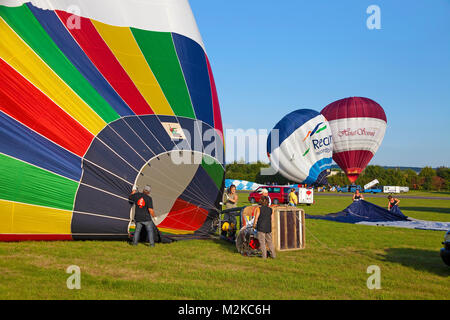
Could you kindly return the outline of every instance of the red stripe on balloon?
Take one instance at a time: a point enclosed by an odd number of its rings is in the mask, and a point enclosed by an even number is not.
[[[137,115],[150,114],[154,113],[151,108],[143,97],[117,59],[107,45],[92,23],[89,18],[79,17],[81,28],[71,28],[66,24],[73,19],[73,14],[57,10],[55,11],[79,45],[92,62],[121,97]]]
[[[208,211],[183,200],[177,199],[170,212],[166,218],[157,226],[163,228],[178,229],[182,230],[193,231],[198,230],[204,223],[208,215]]]
[[[49,234],[0,234],[0,242],[7,242],[30,241],[69,241],[73,240],[71,236],[71,235]]]
[[[58,106],[49,98],[26,79],[0,58],[0,110],[7,114],[24,125],[64,148],[82,157],[85,153],[94,137],[91,133]]]
[[[321,113],[323,114],[328,121],[347,118],[375,118],[383,120],[387,122],[386,114],[381,106],[376,102],[368,98],[360,97],[350,97],[352,98],[347,98],[336,101],[330,104],[323,109]]]
[[[223,127],[221,114],[217,91],[215,82],[210,63],[208,57],[205,55],[207,63],[208,71],[210,80],[211,88],[212,99],[213,105],[214,125],[217,130],[221,136],[223,142]]]
[[[368,164],[372,158],[374,156],[372,152],[365,150],[355,150],[351,151],[346,151],[333,154],[333,159],[345,172],[347,176],[352,183],[356,181],[362,171]]]

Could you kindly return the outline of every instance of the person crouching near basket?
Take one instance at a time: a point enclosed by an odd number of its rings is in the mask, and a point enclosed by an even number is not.
[[[275,258],[276,254],[272,240],[272,208],[269,207],[269,200],[267,196],[262,196],[260,200],[260,206],[256,210],[254,222],[254,227],[257,232],[257,238],[260,244],[260,248],[262,252],[262,258],[265,259],[267,258],[267,249],[269,249],[271,258]]]

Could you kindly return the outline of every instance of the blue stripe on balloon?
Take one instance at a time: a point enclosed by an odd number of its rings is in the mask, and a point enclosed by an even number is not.
[[[297,129],[310,120],[321,114],[315,110],[307,109],[301,109],[293,112],[287,115],[279,122],[277,124],[272,131],[274,130],[279,130],[279,144],[274,146],[275,149],[279,147],[283,142],[285,140],[294,133]],[[269,135],[267,142],[267,152],[272,154],[272,132]],[[276,141],[273,142],[276,143]]]
[[[111,148],[116,153],[122,158],[126,160],[132,167],[139,171],[146,162],[128,143],[128,142],[119,136],[121,132],[117,133],[107,125],[98,135],[97,138],[99,139]]]
[[[83,185],[80,185],[75,202],[74,211],[114,217],[125,219],[129,219],[131,205],[126,197],[125,199],[118,197],[100,190]]]
[[[148,141],[143,140],[134,129],[127,124],[124,119],[119,119],[109,124],[109,126],[115,131],[137,152],[147,161],[153,158],[155,155],[149,148],[149,146],[145,143]]]
[[[117,240],[121,239],[120,234],[127,234],[129,221],[120,220],[96,215],[90,215],[74,212],[72,215],[71,230],[74,240],[91,240],[102,235],[107,239],[105,235],[115,235],[110,237]],[[128,209],[124,212],[128,212],[128,216],[123,218],[129,219],[130,204],[128,204]],[[108,207],[112,207],[109,204]]]
[[[125,117],[124,120],[128,126],[132,128],[135,133],[140,137],[151,150],[154,155],[158,155],[167,151],[162,145],[158,143],[157,138],[159,137],[155,137],[147,126],[142,122],[141,117]],[[159,133],[162,134],[164,133]]]
[[[214,127],[213,106],[210,81],[205,54],[202,47],[196,42],[184,36],[174,33],[173,34],[173,40],[189,91],[192,103],[197,119],[201,120],[206,123]]]
[[[332,158],[323,158],[318,161],[310,168],[308,177],[301,183],[308,184],[314,184],[319,176],[323,171],[331,168]]]
[[[29,8],[41,25],[59,48],[91,85],[111,106],[120,116],[134,115],[134,113],[113,88],[109,84],[84,52],[79,46],[60,20],[54,11],[40,9],[34,6],[30,3],[27,4]]]
[[[206,203],[212,199],[216,199],[219,193],[219,191],[215,183],[208,174],[202,166],[199,166],[198,170],[189,184],[179,198],[185,201],[206,209],[210,209],[215,205],[212,202]]]
[[[82,172],[81,167],[81,158],[74,154],[64,149],[16,121],[4,113],[0,112],[0,144],[0,152],[10,156],[21,160],[41,168],[79,182]]]
[[[83,166],[83,174],[81,179],[81,183],[109,192],[113,194],[119,195],[123,197],[127,197],[130,193],[132,188],[132,184],[124,181],[120,179],[112,174],[97,166],[86,161],[84,161]]]
[[[133,184],[138,173],[139,168],[137,170],[133,168],[116,154],[111,150],[102,142],[99,139],[95,138],[85,156],[85,160],[86,159],[90,161],[108,171],[113,173],[123,179]]]

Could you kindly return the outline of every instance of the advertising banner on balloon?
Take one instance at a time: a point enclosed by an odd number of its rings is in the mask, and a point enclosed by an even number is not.
[[[366,150],[375,154],[382,142],[386,128],[385,123],[383,120],[371,118],[350,118],[348,119],[340,119],[329,121],[330,128],[333,133],[334,145],[333,144],[334,152],[337,153],[352,150]]]
[[[273,168],[278,171],[286,178],[294,182],[309,184],[322,183],[332,162],[333,140],[329,124],[323,115],[314,110],[306,109],[302,109],[293,112],[284,117],[274,128],[269,136],[267,145],[269,157]],[[279,142],[279,146],[272,140],[274,130],[278,130]]]

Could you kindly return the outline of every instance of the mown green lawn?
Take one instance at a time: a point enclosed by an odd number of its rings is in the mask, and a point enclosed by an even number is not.
[[[356,225],[307,219],[306,224],[306,250],[278,253],[277,259],[265,261],[259,258],[248,258],[240,256],[232,245],[221,241],[182,241],[170,244],[157,244],[154,249],[143,245],[132,247],[123,242],[52,242],[0,243],[0,299],[238,299],[449,299],[448,290],[450,286],[450,268],[444,265],[439,256],[439,251],[445,232],[428,231]],[[439,200],[403,199],[400,207],[406,215],[419,219],[450,221],[450,200]],[[340,211],[350,204],[350,197],[316,196],[316,205],[303,207],[308,214],[323,214]],[[81,267],[81,290],[69,290],[65,284],[69,275],[65,271],[71,264]],[[366,283],[368,278],[367,267],[377,265],[381,270],[381,290],[368,290]],[[365,198],[379,205],[386,205],[386,198]],[[241,204],[245,204],[246,194],[240,194]]]

